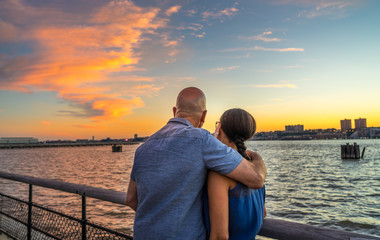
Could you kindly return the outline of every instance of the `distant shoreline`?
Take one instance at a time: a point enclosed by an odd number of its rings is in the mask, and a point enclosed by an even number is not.
[[[84,147],[105,146],[110,146],[115,144],[118,145],[133,145],[141,143],[139,142],[135,142],[131,141],[129,142],[106,142],[86,143],[48,143],[20,144],[0,144],[0,150],[3,149],[12,149],[33,148],[48,148],[67,147]]]

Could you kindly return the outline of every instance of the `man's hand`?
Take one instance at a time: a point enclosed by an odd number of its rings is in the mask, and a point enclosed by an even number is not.
[[[227,176],[235,180],[240,182],[253,189],[258,189],[263,187],[265,181],[266,173],[266,167],[260,155],[257,153],[247,150],[247,154],[253,161],[249,161],[244,158],[238,166],[230,173]]]

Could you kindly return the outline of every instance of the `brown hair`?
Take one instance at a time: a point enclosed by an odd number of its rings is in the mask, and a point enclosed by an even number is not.
[[[239,153],[246,159],[250,160],[249,156],[246,153],[246,147],[244,142],[252,137],[256,131],[256,124],[255,120],[251,114],[244,110],[237,108],[233,108],[235,109],[230,109],[224,112],[220,119],[222,129],[230,141],[235,143],[237,147]]]

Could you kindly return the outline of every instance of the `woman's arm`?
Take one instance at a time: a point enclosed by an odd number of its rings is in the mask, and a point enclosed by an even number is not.
[[[210,226],[210,240],[223,239],[229,239],[228,226],[228,220],[229,216],[228,214],[229,208],[228,191],[232,186],[236,182],[224,176],[212,171],[210,171],[208,175],[208,192],[209,204]]]

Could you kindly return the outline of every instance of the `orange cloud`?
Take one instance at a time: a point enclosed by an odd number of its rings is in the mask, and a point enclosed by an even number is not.
[[[143,88],[131,95],[125,95],[124,85],[139,87],[141,82],[153,82],[152,78],[133,75],[129,73],[136,71],[142,71],[134,66],[139,63],[140,59],[137,49],[145,39],[144,34],[147,32],[151,33],[158,29],[166,26],[167,20],[157,17],[160,9],[156,8],[145,9],[137,6],[131,1],[124,1],[113,1],[88,13],[79,14],[69,13],[59,9],[48,9],[55,13],[55,17],[50,14],[45,14],[42,7],[25,6],[17,1],[12,3],[7,1],[4,8],[14,13],[7,15],[8,21],[0,21],[1,33],[9,33],[5,40],[16,39],[16,32],[21,33],[20,39],[27,39],[33,43],[33,52],[17,57],[6,59],[0,70],[0,89],[20,91],[57,91],[58,96],[86,110],[79,114],[68,111],[65,113],[98,120],[108,120],[117,118],[131,113],[133,109],[144,106],[140,93],[149,95],[149,91],[155,92],[160,88]],[[15,16],[21,12],[25,22],[32,21],[29,25],[25,24],[25,29],[16,29],[12,21],[16,23],[22,21]],[[167,10],[172,13],[179,10],[179,5]],[[176,40],[167,43],[173,47],[177,45]],[[114,78],[111,73],[120,74]],[[53,24],[48,23],[49,18]]]
[[[51,122],[47,121],[41,121],[41,124],[45,125],[43,126],[47,126],[51,125]]]
[[[102,127],[101,126],[87,125],[73,125],[73,127],[75,127],[87,129],[102,129]]]
[[[132,109],[144,106],[144,104],[141,98],[135,98],[133,99],[112,99],[98,100],[94,101],[92,105],[93,109],[100,110],[104,112],[104,116],[99,116],[93,117],[94,119],[99,120],[106,120],[110,118],[115,119],[121,116],[123,116],[131,113]],[[128,108],[124,107],[128,105]]]

